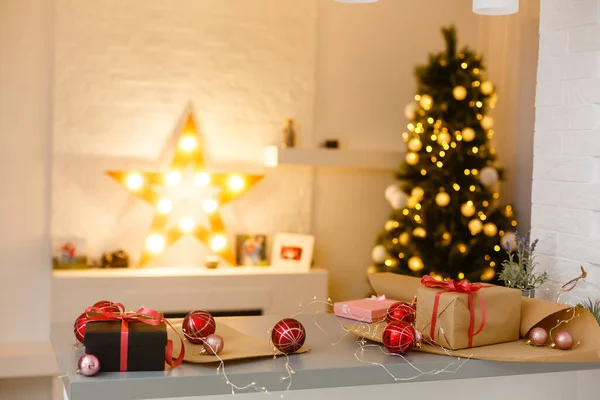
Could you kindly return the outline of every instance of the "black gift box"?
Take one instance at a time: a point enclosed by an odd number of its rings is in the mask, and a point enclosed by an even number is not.
[[[127,371],[161,371],[165,369],[165,354],[167,342],[166,324],[162,321],[160,325],[154,326],[140,322],[128,322],[128,346]],[[100,363],[100,368],[102,372],[120,371],[121,321],[89,321],[86,325],[84,340],[86,354],[96,355]]]

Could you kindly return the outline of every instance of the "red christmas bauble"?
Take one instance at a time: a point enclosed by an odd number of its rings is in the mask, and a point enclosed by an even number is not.
[[[216,323],[213,317],[209,312],[202,310],[193,310],[187,314],[182,323],[182,331],[189,342],[196,344],[203,344],[206,337],[215,333],[216,329]]]
[[[86,313],[82,313],[76,320],[74,324],[74,333],[77,340],[78,341],[83,344],[84,343],[84,339],[87,321],[88,321],[87,318]]]
[[[271,339],[274,346],[283,353],[290,354],[299,350],[305,342],[306,334],[304,327],[299,321],[291,318],[285,318],[276,323],[271,332]]]
[[[405,322],[410,324],[414,323],[416,316],[416,306],[408,303],[402,302],[396,302],[389,307],[387,312],[386,317],[387,322]]]
[[[390,322],[385,328],[382,335],[384,345],[389,352],[396,354],[402,354],[412,349],[416,343],[416,334],[414,328],[406,322]]]
[[[97,308],[104,312],[109,313],[113,313],[117,314],[126,312],[125,311],[125,307],[121,303],[109,301],[107,300],[101,300],[103,301],[96,302],[92,307]]]

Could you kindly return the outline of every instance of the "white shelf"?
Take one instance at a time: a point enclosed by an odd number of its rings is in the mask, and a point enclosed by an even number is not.
[[[9,378],[19,378],[32,377],[51,376],[58,373],[58,368],[50,341],[46,342],[0,342],[0,379]]]
[[[394,170],[399,166],[403,158],[403,152],[399,151],[374,151],[360,150],[330,149],[318,148],[314,149],[296,148],[280,148],[276,146],[269,146],[264,149],[264,166],[272,168],[285,165],[292,166],[304,166],[327,167],[350,168],[384,170]]]
[[[225,266],[214,269],[210,269],[203,267],[175,267],[153,268],[119,268],[67,270],[54,270],[53,275],[55,279],[109,278],[138,278],[161,277],[180,277],[203,276],[252,276],[256,275],[307,274],[326,274],[326,270],[314,268],[308,271],[276,266],[252,267],[248,266],[236,267]]]
[[[265,314],[287,315],[298,311],[298,304],[308,304],[315,296],[319,299],[327,299],[328,273],[326,269],[312,269],[304,271],[279,266],[263,267],[221,267],[214,269],[199,267],[173,267],[164,268],[144,268],[65,270],[53,270],[52,313],[52,322],[72,322],[88,306],[100,300],[105,299],[122,302],[129,311],[142,306],[149,307],[167,313],[176,313],[197,309],[205,309],[217,312],[260,310]],[[323,311],[326,306],[318,304],[313,306],[310,312]]]

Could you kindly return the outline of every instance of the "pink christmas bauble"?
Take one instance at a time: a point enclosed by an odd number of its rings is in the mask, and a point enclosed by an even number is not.
[[[549,335],[547,330],[541,327],[536,327],[531,330],[529,334],[529,341],[536,346],[544,346],[548,344]]]
[[[423,341],[423,335],[421,330],[415,329],[415,345],[419,345],[418,346],[422,345]]]
[[[406,322],[391,322],[384,329],[382,337],[384,345],[389,352],[396,354],[403,354],[412,349],[416,343],[416,334],[414,328]]]
[[[88,321],[86,314],[87,313],[82,313],[76,320],[74,324],[74,333],[76,340],[83,344],[84,343],[84,339],[87,321]]]
[[[93,355],[89,354],[85,354],[78,360],[78,373],[85,376],[93,376],[97,374],[100,370],[100,363],[97,357]]]
[[[206,337],[215,333],[216,329],[216,322],[209,312],[202,310],[194,310],[187,314],[182,323],[182,330],[187,340],[195,344],[203,344]]]
[[[569,350],[573,348],[574,344],[574,339],[572,335],[567,331],[560,331],[554,334],[553,341],[556,348],[563,350]]]
[[[272,328],[271,339],[274,346],[283,353],[290,354],[299,350],[305,342],[306,334],[304,327],[299,321],[291,318],[286,318],[281,320]]]
[[[224,339],[220,336],[215,334],[211,334],[205,338],[203,346],[207,354],[212,355],[217,354],[221,352],[224,346]]]

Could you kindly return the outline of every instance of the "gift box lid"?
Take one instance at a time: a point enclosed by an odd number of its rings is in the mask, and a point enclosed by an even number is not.
[[[334,311],[336,315],[357,320],[371,322],[385,318],[388,308],[397,301],[396,300],[386,299],[384,295],[381,297],[376,297],[353,300],[334,303]]]
[[[121,339],[121,321],[89,321],[86,325],[86,329],[84,339],[84,344],[87,348],[90,345],[95,346],[120,347]],[[166,346],[167,342],[167,334],[165,322],[162,322],[158,325],[154,326],[141,322],[128,322],[129,338],[129,346]]]
[[[387,311],[389,306],[397,302],[397,300],[372,298],[365,298],[361,299],[339,302],[335,303],[333,307],[341,307],[345,306],[351,308],[362,309],[372,311],[377,311],[382,310]]]

